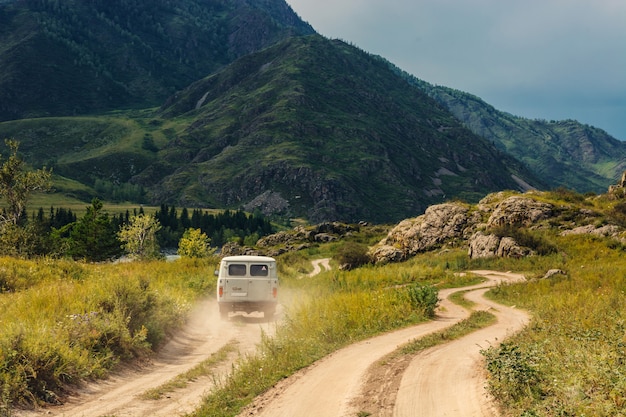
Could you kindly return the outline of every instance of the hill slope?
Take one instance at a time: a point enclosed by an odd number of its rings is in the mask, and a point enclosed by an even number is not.
[[[229,206],[243,205],[268,192],[280,195],[295,211],[315,221],[330,219],[392,221],[423,210],[428,204],[455,196],[474,200],[490,190],[519,187],[511,174],[536,181],[521,165],[466,129],[447,111],[416,88],[412,87],[373,57],[349,45],[317,36],[292,38],[276,46],[240,59],[220,73],[197,82],[172,98],[162,107],[161,114],[167,120],[175,117],[193,119],[177,138],[175,147],[163,149],[164,160],[178,160],[179,170],[159,180],[160,199],[176,198],[184,204],[200,204],[208,200]],[[145,183],[148,179],[140,175],[135,179]]]
[[[535,120],[518,117],[498,110],[474,95],[442,86],[435,86],[407,75],[409,81],[417,85],[433,98],[448,109],[474,133],[494,143],[498,148],[523,162],[534,172],[543,179],[550,188],[564,187],[581,192],[591,192],[602,193],[619,178],[626,168],[626,143],[614,138],[603,130],[571,120],[557,121]]]
[[[155,0],[148,5],[134,0],[94,0],[88,3],[77,0],[0,0],[0,122],[0,137],[18,138],[29,163],[53,167],[56,174],[91,188],[71,191],[87,201],[95,194],[105,198],[194,206],[259,208],[267,212],[306,217],[315,222],[334,219],[349,220],[394,221],[420,213],[429,205],[452,197],[474,201],[489,192],[509,188],[565,186],[583,192],[603,192],[625,169],[626,146],[598,129],[572,122],[531,121],[500,112],[476,97],[415,79],[383,61],[346,44],[314,36],[290,39],[293,35],[314,34],[313,28],[300,20],[283,0]],[[145,109],[163,104],[157,114]],[[102,116],[103,111],[119,111]]]
[[[391,71],[387,65],[353,46],[314,35],[290,39],[257,53],[244,56],[217,73],[198,81],[170,98],[155,115],[148,111],[96,117],[34,119],[0,123],[0,135],[18,138],[29,161],[53,167],[55,173],[99,189],[130,184],[146,191],[145,201],[199,207],[242,207],[289,216],[303,216],[314,222],[331,220],[391,222],[419,214],[430,204],[454,197],[475,201],[491,191],[524,187],[519,178],[536,186],[541,183],[518,162],[471,132],[443,107]]]
[[[0,2],[0,120],[57,115],[71,115],[136,106],[143,107],[160,105],[167,96],[242,56],[263,48],[289,36],[315,33],[309,25],[301,21],[283,0],[158,0],[147,2],[132,0],[97,0],[86,2],[78,0],[17,0],[9,2]]]

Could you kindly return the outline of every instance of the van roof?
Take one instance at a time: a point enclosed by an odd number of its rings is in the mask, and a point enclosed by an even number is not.
[[[244,255],[237,255],[235,256],[227,256],[222,259],[222,261],[233,262],[275,262],[274,258],[266,256]]]

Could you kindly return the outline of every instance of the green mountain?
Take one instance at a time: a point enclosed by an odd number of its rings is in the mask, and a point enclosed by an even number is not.
[[[154,0],[150,1],[126,0],[15,0],[0,3],[0,121],[30,117],[84,114],[123,108],[158,106],[171,94],[242,56],[273,44],[289,36],[315,33],[311,27],[300,20],[283,0]]]
[[[55,173],[103,190],[103,182],[141,186],[150,202],[203,207],[241,207],[292,216],[303,216],[314,222],[335,220],[391,222],[422,212],[429,204],[456,197],[474,201],[491,191],[524,188],[523,180],[537,186],[540,182],[519,163],[467,129],[443,107],[391,71],[386,64],[353,46],[316,35],[290,38],[274,46],[243,57],[218,72],[196,82],[171,97],[158,111],[96,117],[34,119],[0,123],[0,134],[21,138],[23,152],[31,160],[53,167]]]
[[[177,198],[186,204],[200,204],[210,199],[217,204],[244,205],[269,191],[287,201],[295,211],[315,221],[332,218],[383,221],[398,220],[410,213],[421,212],[429,204],[454,196],[474,200],[489,190],[519,187],[512,175],[534,181],[533,176],[518,163],[466,129],[449,113],[417,88],[412,87],[372,56],[340,41],[330,41],[317,35],[290,39],[258,53],[244,57],[222,71],[197,82],[173,97],[161,108],[160,115],[166,120],[180,118],[190,120],[177,136],[176,146],[163,150],[163,160],[176,161],[177,171],[163,177],[156,188],[163,191],[157,200]],[[147,182],[141,175],[136,180]]]
[[[107,200],[173,204],[190,207],[242,208],[287,216],[302,216],[313,222],[331,220],[391,222],[420,214],[428,205],[454,198],[475,201],[493,190],[562,187],[583,191],[605,191],[624,168],[624,145],[599,130],[573,122],[530,121],[502,113],[473,96],[417,80],[380,59],[344,43],[323,38],[298,18],[284,0],[154,0],[149,4],[135,0],[0,0],[0,138],[11,137],[21,141],[21,151],[30,164],[54,168],[57,191],[88,201],[95,195]]]
[[[406,78],[448,109],[474,133],[492,142],[501,150],[513,156],[524,163],[534,172],[551,188],[563,187],[582,192],[605,193],[609,185],[615,184],[626,168],[626,143],[614,138],[603,130],[571,120],[557,121],[537,120],[522,118],[498,110],[474,95],[446,87],[433,85],[404,73]]]

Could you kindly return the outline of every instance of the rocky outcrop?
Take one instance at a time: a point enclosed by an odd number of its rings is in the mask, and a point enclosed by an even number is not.
[[[507,257],[514,257],[518,258],[532,255],[533,251],[529,248],[521,246],[511,237],[500,237],[494,234],[488,234],[478,231],[468,240],[468,254],[470,258]]]
[[[554,206],[548,203],[541,202],[528,197],[518,196],[511,196],[497,204],[490,217],[487,223],[487,227],[510,226],[523,226],[528,227],[540,221],[552,217],[554,210]]]
[[[609,186],[608,191],[608,196],[617,199],[626,197],[626,171],[624,171],[618,184]]]
[[[606,225],[599,227],[594,226],[596,225],[584,225],[586,226],[581,226],[561,232],[561,236],[575,235],[582,234],[589,234],[604,237],[618,237],[621,230],[618,226],[614,225]]]
[[[292,230],[279,232],[275,234],[264,237],[259,240],[256,245],[261,248],[299,244],[306,243],[322,243],[336,240],[350,233],[358,230],[357,226],[354,226],[338,222],[327,222],[316,225],[307,227],[301,226],[297,226]]]
[[[259,195],[248,203],[244,205],[244,211],[253,212],[256,210],[260,210],[263,215],[268,216],[284,213],[288,211],[289,207],[289,202],[278,193],[268,190]]]
[[[430,206],[423,215],[416,218],[404,220],[391,230],[388,236],[370,250],[369,255],[375,263],[382,263],[400,261],[421,252],[433,249],[450,240],[461,238],[467,238],[480,221],[480,214],[476,212],[472,214],[466,205],[451,203]]]
[[[277,256],[283,253],[297,251],[309,248],[312,244],[332,242],[347,236],[352,232],[357,231],[359,226],[355,226],[336,222],[327,222],[312,226],[298,226],[289,231],[282,231],[262,238],[258,240],[254,248],[243,246],[236,243],[230,242],[224,245],[221,250],[221,256],[236,255],[256,255]]]
[[[432,206],[427,209],[424,215],[401,222],[380,242],[369,250],[369,254],[374,263],[384,263],[404,260],[418,253],[434,249],[445,244],[459,244],[468,246],[468,252],[471,258],[490,257],[522,257],[534,255],[533,249],[520,245],[513,237],[503,235],[503,227],[532,227],[559,214],[552,204],[541,202],[534,196],[540,193],[533,192],[523,195],[501,192],[489,195],[479,202],[476,210],[471,210],[470,206],[458,203],[449,203]],[[499,233],[489,232],[497,228]]]

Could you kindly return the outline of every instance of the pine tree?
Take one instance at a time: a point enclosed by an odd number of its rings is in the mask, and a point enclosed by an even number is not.
[[[69,245],[68,254],[76,259],[84,259],[90,261],[102,261],[111,259],[121,254],[121,249],[120,242],[117,238],[116,230],[112,222],[107,213],[103,211],[103,204],[99,199],[94,199],[91,206],[87,208],[85,215],[71,226],[71,230],[69,234]]]

